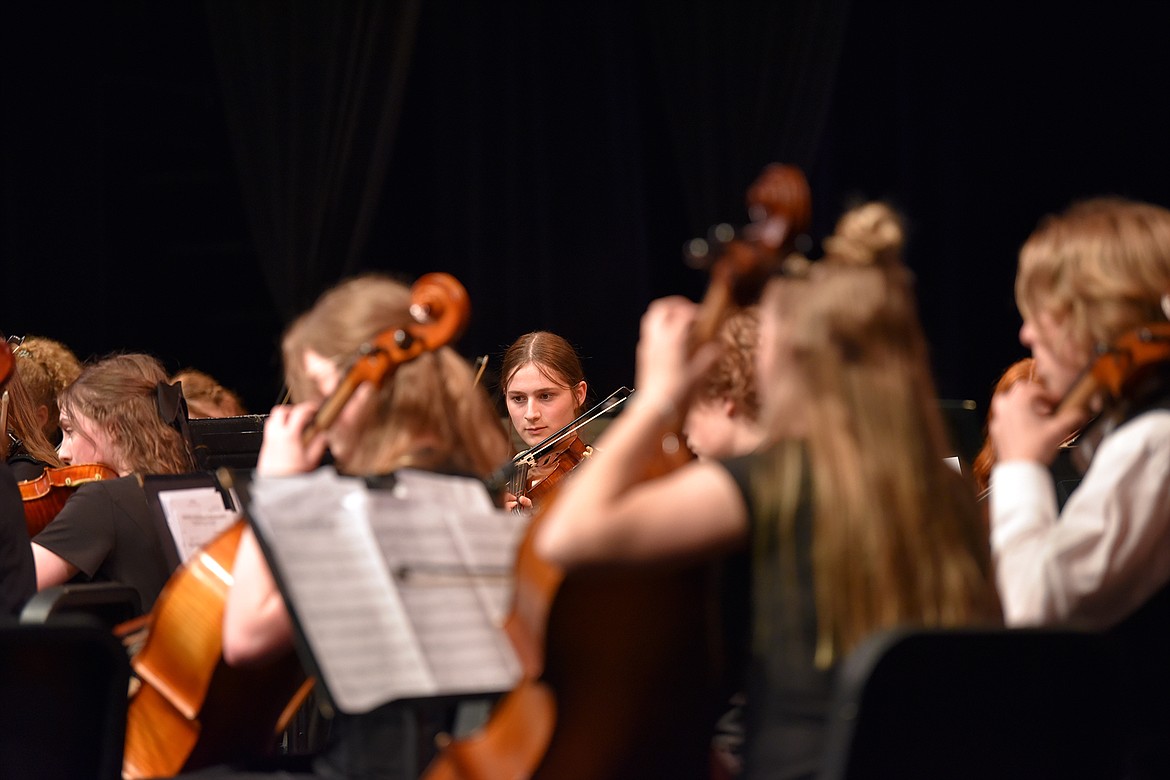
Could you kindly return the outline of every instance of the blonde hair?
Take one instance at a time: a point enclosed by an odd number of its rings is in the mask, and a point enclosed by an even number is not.
[[[237,394],[223,386],[209,374],[193,368],[186,368],[173,375],[170,379],[170,383],[181,382],[182,392],[188,406],[189,418],[218,418],[247,415],[247,410]]]
[[[748,420],[755,421],[759,418],[760,408],[755,362],[759,339],[759,311],[757,306],[748,306],[734,311],[722,324],[715,340],[721,351],[718,359],[706,373],[697,394],[699,401],[726,398],[735,401],[737,411]]]
[[[84,367],[78,378],[63,390],[59,398],[62,411],[69,418],[84,417],[106,433],[121,462],[105,464],[120,470],[140,474],[158,474],[181,473],[194,470],[194,461],[187,442],[176,428],[163,421],[159,411],[159,385],[166,382],[167,376],[160,362],[152,356],[138,352],[111,356]]]
[[[73,352],[61,342],[42,336],[29,335],[24,338],[14,351],[17,365],[30,396],[34,407],[44,405],[49,413],[43,427],[46,437],[53,439],[59,430],[59,417],[58,394],[81,373],[82,364]]]
[[[379,391],[373,418],[352,458],[344,465],[347,471],[357,474],[381,474],[407,464],[423,467],[450,466],[485,478],[509,458],[506,432],[486,391],[476,383],[473,368],[449,346],[440,346],[398,366]],[[317,398],[316,388],[304,369],[303,356],[310,349],[344,369],[363,346],[386,330],[416,325],[410,316],[411,289],[386,275],[369,273],[346,280],[322,295],[311,309],[300,317],[286,330],[282,347],[287,382],[294,402]],[[419,451],[420,441],[432,445],[425,454]]]
[[[48,440],[40,422],[36,417],[36,405],[27,388],[22,376],[23,368],[19,363],[3,388],[3,392],[7,394],[8,400],[4,415],[7,431],[0,431],[0,453],[6,459],[15,455],[12,451],[13,438],[18,441],[27,455],[39,462],[51,467],[60,467],[62,463],[54,447]]]
[[[825,667],[875,630],[900,624],[953,625],[999,616],[990,574],[990,555],[972,488],[943,462],[949,450],[916,311],[910,273],[900,262],[904,231],[896,213],[884,203],[869,203],[845,213],[825,247],[825,258],[809,266],[805,278],[779,279],[770,285],[763,305],[772,306],[786,325],[789,338],[778,344],[805,383],[807,428],[802,446],[778,445],[756,476],[762,506],[777,514],[780,555],[792,555],[798,496],[806,457],[813,510],[812,561],[818,631],[817,663]],[[765,424],[778,430],[780,409],[765,406]]]
[[[1017,306],[1026,320],[1044,310],[1058,317],[1069,317],[1071,336],[1089,352],[1095,344],[1109,344],[1125,332],[1146,323],[1167,321],[1161,306],[1161,297],[1170,291],[1170,209],[1117,197],[1100,197],[1075,203],[1062,213],[1045,216],[1021,248],[1015,287]]]

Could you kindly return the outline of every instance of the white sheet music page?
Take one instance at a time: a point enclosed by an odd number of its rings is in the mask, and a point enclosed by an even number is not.
[[[419,472],[401,472],[393,490],[369,489],[363,480],[340,476],[330,467],[303,476],[254,479],[250,514],[276,562],[304,635],[335,705],[346,713],[364,712],[395,699],[446,694],[471,694],[509,690],[519,677],[519,665],[501,627],[508,603],[512,561],[522,531],[514,515],[496,509],[479,481]]]
[[[181,562],[186,562],[197,551],[212,541],[241,518],[235,510],[225,509],[222,494],[215,488],[209,486],[158,491],[158,498],[169,529],[174,540]]]

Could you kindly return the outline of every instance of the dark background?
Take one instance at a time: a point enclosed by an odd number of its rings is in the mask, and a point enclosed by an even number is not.
[[[579,346],[596,399],[631,381],[638,320],[650,299],[675,292],[699,299],[708,279],[682,264],[680,245],[718,221],[744,222],[743,192],[768,161],[796,163],[810,176],[817,244],[843,209],[860,198],[888,198],[904,212],[911,232],[906,258],[915,272],[940,395],[975,400],[982,412],[998,372],[1022,355],[1012,289],[1016,251],[1040,217],[1078,198],[1108,192],[1170,205],[1167,13],[1159,4],[963,4],[822,2],[457,2],[169,2],[7,3],[0,12],[0,247],[5,269],[0,329],[58,337],[85,358],[124,349],[152,352],[171,369],[198,366],[240,392],[252,411],[265,413],[281,392],[278,340],[284,324],[334,281],[361,270],[382,268],[410,281],[428,271],[447,270],[468,286],[473,325],[457,346],[465,355],[498,354],[519,334],[540,327],[560,332]]]

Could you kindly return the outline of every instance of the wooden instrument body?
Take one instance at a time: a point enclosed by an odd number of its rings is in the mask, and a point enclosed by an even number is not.
[[[231,570],[244,526],[242,521],[230,527],[175,573],[162,591],[148,619],[146,641],[131,662],[141,684],[129,702],[123,770],[125,780],[168,776],[214,763],[268,753],[312,687],[293,651],[269,665],[240,669],[227,666],[222,659],[222,624],[227,594],[232,582]]]
[[[149,618],[147,639],[131,663],[142,684],[130,703],[123,770],[124,780],[168,776],[224,761],[233,761],[270,752],[279,733],[284,730],[313,687],[292,647],[274,662],[237,668],[226,665],[222,656],[223,621],[236,555],[245,525],[242,519],[214,540],[175,573],[162,591]],[[358,352],[335,391],[324,400],[301,438],[307,443],[333,423],[359,385],[368,382],[380,386],[403,363],[443,345],[461,333],[471,315],[465,290],[457,280],[447,274],[433,273],[422,276],[412,287],[411,315],[415,324],[382,332]]]
[[[722,629],[713,565],[620,567],[566,574],[534,553],[534,537],[549,507],[559,499],[555,490],[534,517],[518,551],[512,612],[505,627],[523,665],[523,679],[497,706],[488,722],[477,734],[447,744],[422,776],[427,780],[472,780],[656,778],[712,778],[711,740],[716,720],[726,707]],[[789,165],[768,166],[748,194],[749,209],[762,215],[754,229],[720,247],[709,287],[692,332],[694,347],[712,340],[728,310],[754,297],[791,248],[792,237],[808,228],[810,199],[804,174]],[[676,431],[641,479],[652,479],[674,470],[691,458]]]
[[[33,537],[46,527],[63,507],[68,498],[83,484],[108,479],[114,479],[120,477],[116,470],[103,464],[77,464],[54,468],[46,468],[39,478],[18,482],[21,494],[29,538]]]

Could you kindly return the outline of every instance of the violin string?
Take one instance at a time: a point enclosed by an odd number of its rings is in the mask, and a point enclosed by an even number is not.
[[[602,415],[616,408],[626,401],[633,392],[624,386],[616,390],[596,405],[562,428],[534,446],[516,455],[513,459],[513,463],[525,462],[533,466],[536,460],[544,455],[559,443]]]

